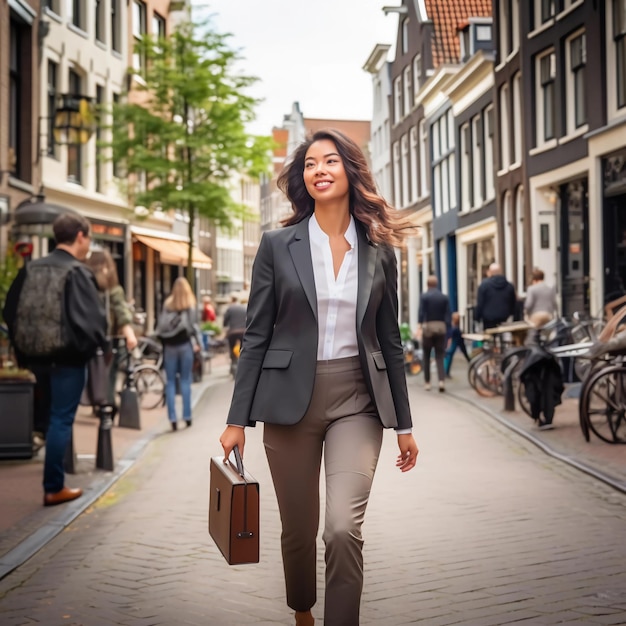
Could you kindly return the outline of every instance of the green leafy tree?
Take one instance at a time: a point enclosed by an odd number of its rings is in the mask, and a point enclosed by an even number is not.
[[[184,22],[167,38],[154,39],[146,37],[136,46],[135,54],[141,61],[141,69],[128,70],[137,78],[132,94],[126,94],[113,108],[112,141],[107,155],[124,171],[130,203],[153,210],[181,209],[189,215],[189,249],[187,276],[193,286],[193,273],[191,261],[194,224],[198,214],[210,218],[218,225],[231,227],[233,217],[245,217],[245,209],[234,202],[230,193],[235,173],[255,178],[270,168],[271,137],[251,136],[245,127],[253,118],[257,100],[245,93],[257,79],[237,73],[235,66],[240,56],[226,44],[229,35],[215,33],[207,22],[197,26]]]

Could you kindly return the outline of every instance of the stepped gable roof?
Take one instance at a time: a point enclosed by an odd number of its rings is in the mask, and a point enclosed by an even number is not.
[[[492,0],[423,0],[429,20],[433,22],[432,52],[434,68],[446,63],[458,63],[460,59],[460,42],[457,29],[468,23],[470,17],[492,17]]]

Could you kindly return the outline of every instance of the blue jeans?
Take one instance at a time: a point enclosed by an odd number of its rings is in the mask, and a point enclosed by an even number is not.
[[[70,441],[76,412],[85,383],[87,370],[83,367],[55,367],[50,370],[50,410],[49,425],[46,437],[46,449],[44,467],[43,485],[45,493],[55,493],[64,488],[64,459],[66,450]]]
[[[191,420],[191,392],[193,357],[193,348],[191,342],[185,342],[184,344],[176,345],[164,345],[164,367],[166,374],[166,399],[167,403],[168,417],[171,422],[177,422],[175,406],[176,386],[176,375],[179,374],[180,378],[180,387],[183,404],[183,420]]]

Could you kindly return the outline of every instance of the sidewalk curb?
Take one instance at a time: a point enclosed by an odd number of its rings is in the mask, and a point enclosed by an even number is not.
[[[501,424],[532,443],[548,455],[571,466],[580,471],[589,475],[622,493],[626,493],[626,483],[587,464],[557,451],[547,444],[536,437],[531,433],[519,427],[497,412],[486,407],[479,402],[470,398],[454,392],[448,392],[447,395],[472,406],[493,418]]]
[[[157,427],[148,432],[131,446],[123,457],[117,461],[115,469],[112,473],[95,479],[85,491],[83,496],[65,505],[62,511],[58,516],[44,524],[15,547],[0,557],[0,581],[33,556],[60,533],[97,500],[130,469],[139,458],[147,446],[163,430]],[[205,385],[192,402],[192,410],[203,399],[207,391],[216,385],[222,383],[222,379],[216,380],[213,373],[209,382]]]

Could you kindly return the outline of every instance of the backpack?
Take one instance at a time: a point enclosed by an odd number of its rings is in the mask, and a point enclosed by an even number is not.
[[[71,333],[66,322],[65,299],[66,278],[79,262],[61,265],[32,262],[25,267],[25,277],[17,304],[15,326],[13,341],[17,349],[27,357],[49,357],[72,347]]]
[[[187,311],[179,311],[164,309],[159,317],[158,323],[155,332],[159,339],[165,344],[180,344],[190,339],[191,335],[188,320],[188,315]]]

